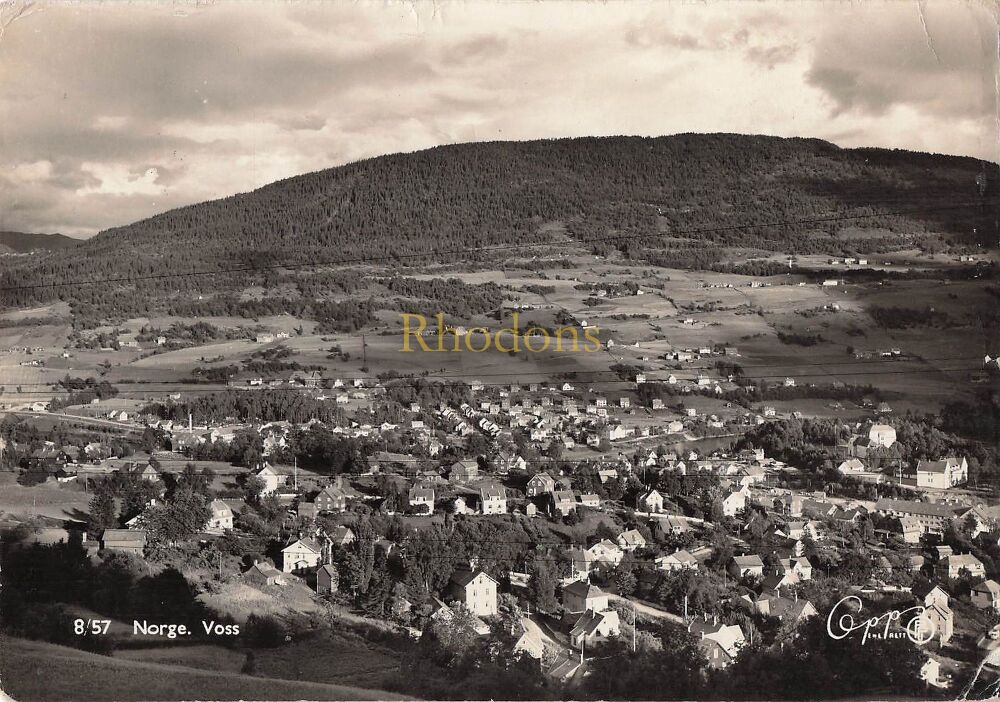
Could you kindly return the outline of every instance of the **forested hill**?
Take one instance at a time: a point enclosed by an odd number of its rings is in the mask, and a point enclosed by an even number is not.
[[[71,247],[81,242],[77,240],[60,234],[46,234],[0,231],[0,253],[25,253],[38,250],[54,250]]]
[[[244,265],[254,266],[396,256],[431,250],[450,252],[406,263],[460,260],[454,249],[628,235],[610,244],[632,257],[684,267],[699,267],[716,261],[723,246],[794,252],[863,252],[914,245],[941,246],[940,233],[952,240],[970,242],[974,227],[995,241],[996,208],[980,204],[970,208],[934,211],[930,208],[998,200],[1000,185],[997,166],[972,159],[870,149],[844,150],[824,141],[716,134],[651,138],[623,137],[464,144],[375,158],[284,180],[245,194],[182,208],[102,233],[80,246],[9,265],[0,274],[3,305],[24,305],[60,296],[79,305],[102,307],[112,297],[142,299],[200,289],[210,292],[246,284],[252,275],[157,280],[149,276]],[[777,222],[911,209],[929,208],[919,214],[782,226],[759,226]],[[128,283],[8,290],[55,282],[143,276],[138,290]],[[867,239],[854,228],[885,228]],[[691,230],[720,227],[732,229],[692,235]],[[588,248],[605,252],[609,244],[588,244]]]

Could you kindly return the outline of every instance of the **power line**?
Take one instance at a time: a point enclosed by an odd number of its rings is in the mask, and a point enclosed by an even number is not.
[[[839,215],[753,224],[742,224],[703,228],[682,229],[659,233],[605,235],[596,237],[573,239],[569,242],[523,242],[452,249],[358,257],[321,261],[260,265],[249,265],[194,271],[129,276],[0,287],[0,292],[77,286],[135,282],[145,280],[158,280],[235,273],[247,273],[281,269],[300,269],[324,266],[336,266],[392,262],[436,256],[443,257],[453,257],[465,254],[507,251],[532,248],[558,246],[568,243],[584,245],[589,244],[718,233],[799,225],[820,224],[933,212],[958,210],[1000,204],[1000,201],[976,202],[934,207],[922,207],[875,213],[848,215]]]

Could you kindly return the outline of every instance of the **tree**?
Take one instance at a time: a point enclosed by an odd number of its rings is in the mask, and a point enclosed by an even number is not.
[[[565,447],[562,441],[558,438],[554,438],[549,444],[546,450],[546,455],[554,460],[558,460],[562,457]]]
[[[614,541],[616,537],[614,530],[605,522],[601,520],[595,532],[595,536],[599,539],[605,539]]]
[[[160,505],[155,505],[146,510],[141,517],[141,522],[148,533],[150,542],[171,544],[190,538],[203,530],[211,517],[211,510],[205,497],[199,494],[185,490],[174,494],[172,498]]]
[[[619,594],[626,596],[634,593],[638,582],[636,576],[631,570],[619,569],[616,575],[615,581]]]
[[[887,689],[897,696],[919,695],[926,691],[919,671],[926,657],[908,637],[902,636],[884,639],[869,639],[862,645],[859,634],[836,640],[829,635],[825,617],[812,617],[799,627],[795,644],[747,651],[727,671],[719,697],[746,699],[812,699],[877,698]]]
[[[551,614],[557,612],[559,608],[559,604],[556,598],[556,576],[550,564],[543,560],[536,558],[530,580],[530,590],[532,599],[537,609],[542,612]]]
[[[262,479],[252,474],[247,476],[243,484],[243,491],[246,502],[254,502],[258,501],[266,485]]]
[[[668,624],[658,632],[659,646],[645,645],[633,653],[630,646],[621,640],[613,640],[598,647],[590,664],[592,673],[584,679],[583,685],[588,697],[599,699],[645,699],[650,700],[699,699],[704,696],[705,686],[702,674],[707,664],[697,639],[683,628]]]
[[[709,521],[717,524],[722,522],[725,518],[723,505],[721,499],[715,498],[710,502]]]
[[[95,538],[99,537],[104,530],[116,527],[115,500],[108,485],[103,482],[98,488],[90,502],[88,522],[88,533]]]

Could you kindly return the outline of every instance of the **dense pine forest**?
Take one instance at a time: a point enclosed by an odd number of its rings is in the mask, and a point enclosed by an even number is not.
[[[11,260],[0,273],[0,305],[9,308],[64,298],[83,316],[131,316],[188,304],[192,291],[226,295],[256,283],[270,287],[292,279],[300,291],[349,292],[360,284],[356,271],[317,270],[316,263],[412,265],[491,259],[560,249],[575,241],[596,254],[618,250],[631,258],[674,267],[707,268],[720,265],[726,248],[794,253],[843,253],[952,245],[996,244],[1000,174],[996,165],[968,158],[871,149],[842,149],[824,141],[715,134],[653,138],[621,137],[465,144],[375,158],[280,181],[252,192],[182,208],[111,230],[70,248]],[[68,283],[106,278],[119,279],[115,284],[81,285]],[[237,273],[205,275],[206,271],[239,268]],[[510,249],[523,244],[538,244],[538,249]]]

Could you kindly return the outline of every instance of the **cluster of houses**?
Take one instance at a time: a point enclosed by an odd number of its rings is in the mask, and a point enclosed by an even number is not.
[[[930,490],[946,490],[964,485],[968,480],[968,463],[965,457],[948,456],[938,460],[919,460],[915,463],[903,466],[902,461],[891,461],[887,472],[870,469],[866,459],[885,455],[884,449],[891,449],[896,443],[897,437],[895,429],[890,425],[882,423],[873,423],[864,434],[853,434],[837,447],[844,460],[837,466],[838,472],[868,482],[878,483],[891,481],[906,487]]]

